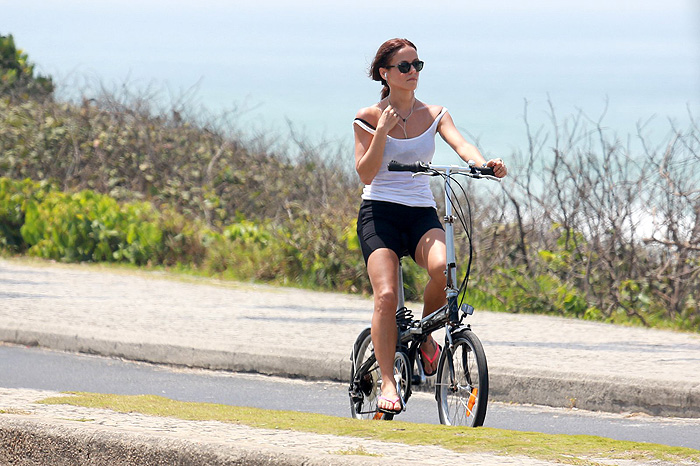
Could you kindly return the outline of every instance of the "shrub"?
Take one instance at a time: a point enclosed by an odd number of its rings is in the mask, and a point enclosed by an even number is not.
[[[24,224],[27,205],[42,201],[55,187],[47,181],[35,182],[30,180],[16,181],[5,178],[0,178],[0,248],[15,253],[25,252],[28,246],[21,234],[20,229]]]
[[[158,215],[150,204],[137,202],[120,205],[112,198],[89,191],[83,191],[75,194],[52,192],[39,202],[33,201],[26,203],[24,224],[20,229],[23,239],[29,246],[29,254],[44,258],[73,262],[84,261],[128,262],[139,265],[148,263],[152,258],[160,256],[163,246],[163,233],[158,222]]]

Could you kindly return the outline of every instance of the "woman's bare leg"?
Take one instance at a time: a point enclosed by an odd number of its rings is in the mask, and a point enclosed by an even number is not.
[[[417,264],[428,271],[429,279],[424,291],[424,300],[423,317],[427,316],[447,303],[445,291],[446,283],[445,269],[446,267],[446,256],[445,233],[442,229],[435,228],[428,231],[421,239],[417,247],[415,256]],[[422,351],[431,358],[435,353],[437,344],[430,335],[424,344],[421,345]],[[429,367],[425,367],[426,371],[432,372],[436,369],[438,362],[436,359]]]
[[[398,256],[390,249],[383,248],[374,251],[369,257],[367,267],[368,273],[373,290],[374,300],[374,311],[372,319],[371,332],[375,355],[382,374],[382,396],[391,399],[397,398],[397,391],[393,373],[393,365],[397,338],[396,315],[396,310],[398,302]],[[381,407],[387,409],[395,408],[390,403],[380,400]]]

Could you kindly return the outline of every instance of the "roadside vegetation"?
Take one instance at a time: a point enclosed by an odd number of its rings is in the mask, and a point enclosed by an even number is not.
[[[0,249],[7,255],[26,255],[66,262],[119,262],[154,268],[162,267],[235,280],[250,280],[354,293],[371,293],[355,232],[355,219],[362,186],[353,171],[351,148],[336,142],[312,142],[293,132],[287,136],[241,134],[237,126],[246,113],[233,111],[212,115],[187,103],[186,97],[164,105],[161,92],[123,87],[86,89],[76,101],[57,101],[52,78],[37,76],[26,54],[16,48],[11,36],[0,36]],[[489,202],[473,202],[475,253],[469,301],[478,307],[507,312],[542,313],[611,322],[700,331],[700,131],[694,119],[689,128],[678,128],[670,121],[668,135],[652,138],[643,125],[625,140],[581,113],[560,120],[552,107],[550,126],[531,129],[525,119],[530,145],[508,156],[510,175],[502,185],[478,196],[489,196]],[[413,264],[406,266],[409,295],[418,297],[425,277]],[[484,187],[468,182],[469,194]]]

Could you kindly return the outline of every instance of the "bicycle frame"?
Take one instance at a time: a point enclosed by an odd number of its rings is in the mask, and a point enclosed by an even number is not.
[[[452,334],[460,325],[459,308],[458,303],[459,291],[457,279],[457,272],[454,224],[456,219],[453,214],[451,176],[455,174],[464,174],[477,178],[486,178],[501,181],[490,174],[485,174],[472,163],[467,167],[452,165],[415,165],[423,170],[414,172],[412,176],[433,176],[437,172],[442,172],[445,185],[444,193],[445,209],[444,223],[446,248],[446,304],[429,315],[419,320],[419,328],[410,328],[399,334],[398,344],[410,342],[417,335],[427,335],[444,326],[446,348],[453,352],[454,346]],[[404,298],[402,265],[399,260],[399,304],[397,311],[405,307]],[[466,303],[462,310],[467,315],[471,315],[475,309]],[[421,382],[425,382],[426,378],[420,364],[418,364]],[[451,357],[449,361],[451,371],[454,372]]]
[[[483,174],[472,161],[468,167],[453,165],[424,165],[414,164],[414,168],[418,168],[422,170],[413,172],[413,176],[433,176],[437,171],[444,174],[445,187],[444,191],[445,209],[444,223],[446,248],[446,296],[447,304],[421,320],[421,327],[429,327],[430,321],[441,320],[436,317],[448,310],[448,320],[447,324],[453,327],[459,325],[459,310],[458,301],[459,291],[457,279],[457,272],[454,224],[456,219],[453,213],[451,177],[454,174],[464,174],[476,178],[485,178],[500,181],[499,179],[489,174]],[[397,310],[405,308],[403,284],[403,277],[401,261],[399,261],[399,304]],[[467,315],[473,314],[473,307],[466,305],[463,310]],[[447,332],[449,343],[452,344],[449,333]]]

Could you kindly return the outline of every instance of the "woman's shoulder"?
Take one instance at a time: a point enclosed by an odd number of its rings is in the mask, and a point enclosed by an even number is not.
[[[423,104],[426,110],[430,115],[433,120],[438,117],[438,116],[443,110],[443,108],[446,112],[446,108],[440,105],[426,104],[425,103]]]
[[[378,121],[381,115],[382,111],[379,106],[379,104],[375,104],[368,107],[361,108],[357,113],[354,118],[364,120],[375,125]]]
[[[373,106],[362,108],[357,112],[354,122],[355,131],[358,131],[358,126],[368,132],[373,134],[373,133],[376,128],[382,112],[378,104],[373,105]]]

